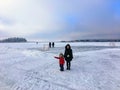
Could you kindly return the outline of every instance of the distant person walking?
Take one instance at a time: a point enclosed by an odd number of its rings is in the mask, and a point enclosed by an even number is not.
[[[67,70],[70,70],[71,64],[72,58],[73,60],[73,55],[72,50],[70,44],[67,44],[65,47],[64,57],[66,62]]]
[[[53,41],[52,44],[53,49],[55,44]]]
[[[49,42],[49,48],[51,48],[51,42]]]

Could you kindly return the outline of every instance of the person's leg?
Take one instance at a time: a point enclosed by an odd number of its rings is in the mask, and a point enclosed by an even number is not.
[[[60,72],[62,70],[61,65],[60,63]]]
[[[61,66],[61,70],[64,71],[64,68],[62,63]]]
[[[64,71],[64,68],[62,64],[60,64],[60,71]]]
[[[62,65],[63,69],[64,72],[64,65]]]
[[[68,64],[68,70],[70,70],[71,65],[71,61],[69,61]]]
[[[71,64],[71,60],[69,63],[69,69],[70,71]]]
[[[67,60],[66,63],[67,69],[68,71],[69,64]]]

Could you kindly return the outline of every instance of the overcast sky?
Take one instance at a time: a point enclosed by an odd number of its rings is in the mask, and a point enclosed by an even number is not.
[[[0,0],[0,39],[10,37],[24,37],[28,39],[29,40],[62,40],[89,39],[120,39],[120,0]]]

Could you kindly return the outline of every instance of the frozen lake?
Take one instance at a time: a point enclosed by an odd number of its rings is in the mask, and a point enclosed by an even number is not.
[[[0,90],[120,90],[120,43],[118,42],[114,43],[108,42],[97,42],[99,43],[93,42],[87,42],[85,43],[82,42],[78,43],[70,43],[71,47],[72,46],[74,58],[72,62],[72,66],[70,71],[65,70],[64,72],[60,72],[59,69],[58,61],[53,57],[58,55],[60,52],[64,52],[64,48],[67,43],[55,43],[55,48],[51,48],[48,50],[43,50],[44,46],[48,45],[48,43],[38,43],[40,44],[32,43],[0,43]],[[66,64],[64,67],[66,68]]]
[[[70,43],[70,44],[72,47],[73,51],[78,52],[88,51],[97,50],[105,49],[114,48],[120,48],[120,42],[78,42],[74,43]],[[45,45],[48,46],[48,43],[37,43],[39,44],[33,43],[0,43],[0,47],[4,47],[10,49],[11,48],[15,49],[19,49],[23,50],[21,49],[36,50],[41,50],[42,52],[42,48],[43,49]],[[55,43],[55,48],[51,48],[48,52],[50,51],[51,52],[55,53],[56,52],[56,48],[58,53],[58,51],[63,52],[64,50],[64,48],[67,43]]]

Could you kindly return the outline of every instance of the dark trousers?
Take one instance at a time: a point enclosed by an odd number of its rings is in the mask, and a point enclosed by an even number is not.
[[[68,69],[70,69],[71,65],[71,61],[66,61],[67,70]]]
[[[64,67],[63,64],[60,64],[60,71],[64,71]]]

